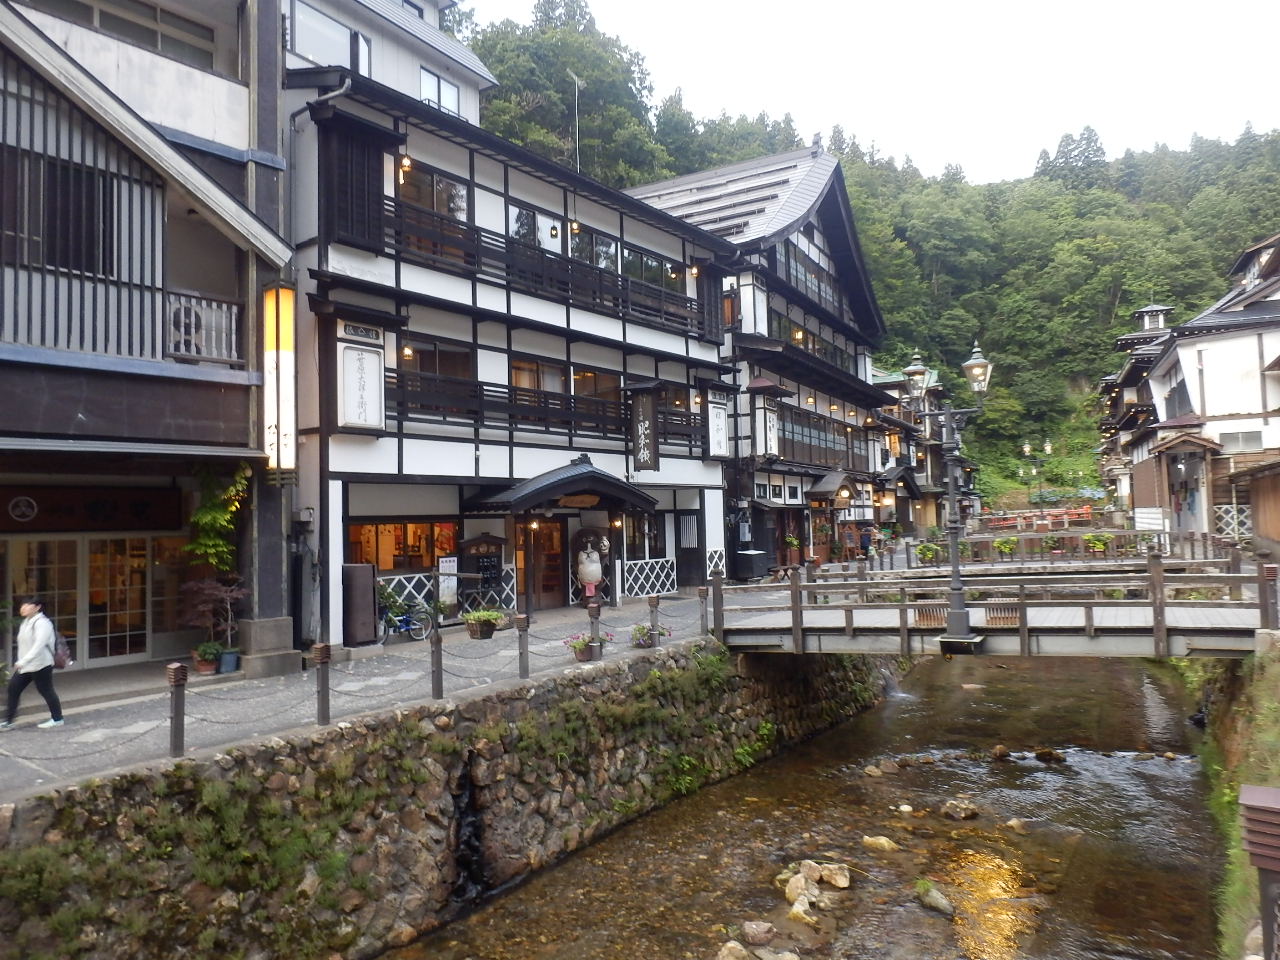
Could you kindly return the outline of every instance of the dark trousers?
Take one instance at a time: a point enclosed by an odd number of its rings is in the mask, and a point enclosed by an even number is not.
[[[50,665],[32,673],[16,673],[11,676],[7,690],[7,710],[5,718],[10,723],[15,718],[22,693],[32,680],[49,707],[52,719],[62,720],[62,712],[60,702],[54,690],[52,678],[54,667]]]

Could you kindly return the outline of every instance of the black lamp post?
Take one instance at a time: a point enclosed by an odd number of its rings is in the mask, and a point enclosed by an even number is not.
[[[990,379],[992,364],[982,355],[979,345],[975,340],[971,357],[962,366],[965,377],[977,401],[974,408],[953,409],[948,400],[938,411],[917,410],[919,416],[939,419],[943,427],[942,449],[947,478],[947,525],[951,573],[946,631],[939,640],[975,644],[980,638],[972,633],[969,612],[965,606],[964,589],[960,567],[959,546],[962,523],[959,507],[959,494],[961,465],[960,434],[969,416],[980,413]],[[912,402],[922,407],[928,371],[918,353],[903,371]]]

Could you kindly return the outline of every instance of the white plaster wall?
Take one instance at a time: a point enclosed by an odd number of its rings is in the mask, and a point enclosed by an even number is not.
[[[511,331],[511,338],[512,350],[559,359],[565,355],[565,345],[562,338],[551,334],[543,333],[535,330],[515,329]]]
[[[569,325],[572,329],[588,331],[599,336],[605,336],[620,341],[624,338],[624,325],[621,319],[592,313],[576,307],[570,306],[569,311]]]
[[[488,350],[477,350],[476,357],[477,380],[481,382],[504,384],[508,382],[508,359],[506,354]]]
[[[645,471],[633,474],[633,482],[642,483],[656,483],[672,486],[705,487],[721,487],[723,482],[720,461],[704,461],[687,458],[681,459],[667,456],[661,458],[659,472]]]
[[[468,305],[472,303],[472,283],[468,279],[408,263],[401,263],[401,288],[418,292]]]
[[[350,277],[391,286],[395,284],[394,263],[390,260],[369,252],[333,243],[329,248],[329,268],[331,272]]]
[[[570,210],[571,217],[576,213],[577,219],[585,225],[596,228],[614,237],[619,236],[621,224],[621,216],[618,211],[610,209],[592,200],[580,197],[575,198],[571,197]]]
[[[436,136],[411,127],[409,131],[407,145],[411,157],[423,160],[435,168],[464,180],[470,177],[469,151],[465,148]]]
[[[324,555],[331,559],[321,567],[327,573],[328,589],[328,604],[322,614],[318,632],[320,642],[342,643],[342,568],[345,555],[345,531],[341,516],[343,488],[342,481],[332,480],[328,483],[329,513],[325,520],[326,524]]]
[[[405,475],[473,477],[476,472],[475,446],[472,442],[428,439],[405,439],[403,454]]]
[[[450,484],[353,484],[348,485],[348,513],[351,518],[397,516],[453,515],[459,513],[459,496],[457,486]]]
[[[476,325],[476,342],[480,345],[504,349],[507,345],[507,326],[503,323],[483,321]]]
[[[705,525],[706,547],[707,551],[716,550],[722,550],[726,548],[724,519],[726,514],[725,508],[724,491],[720,489],[708,489],[705,493]]]
[[[209,73],[95,31],[23,6],[22,13],[146,120],[238,149],[247,149],[251,145],[248,127],[249,92],[246,85]]]
[[[683,261],[683,245],[680,238],[624,215],[623,229],[625,242],[663,255],[677,261]]]
[[[490,158],[479,155],[474,157],[476,177],[476,182],[500,193],[504,190],[505,183],[504,176],[504,168],[502,164]]]
[[[472,341],[472,324],[468,317],[443,310],[414,305],[410,307],[410,319],[408,327],[411,330],[468,342]]]
[[[519,170],[508,168],[509,189],[512,196],[553,213],[562,214],[565,208],[564,192],[559,188],[530,176]]]
[[[606,369],[622,370],[623,358],[622,351],[596,344],[579,342],[570,345],[570,352],[571,358],[574,362]]]
[[[473,222],[476,226],[502,234],[506,233],[506,213],[505,202],[501,196],[497,194],[484,189],[476,189],[473,193]]]
[[[627,343],[631,345],[648,347],[668,353],[683,354],[686,341],[685,337],[680,335],[642,327],[637,324],[630,324],[627,329]]]
[[[504,444],[489,444],[481,443],[477,448],[480,455],[477,461],[476,471],[478,476],[490,478],[510,478],[510,448]]]
[[[566,312],[564,307],[555,303],[530,296],[513,292],[510,296],[511,307],[510,314],[534,320],[550,325],[563,328],[567,326]]]
[[[395,437],[370,437],[346,434],[333,436],[330,440],[329,459],[329,471],[337,473],[348,472],[394,474],[398,472],[397,443]]]

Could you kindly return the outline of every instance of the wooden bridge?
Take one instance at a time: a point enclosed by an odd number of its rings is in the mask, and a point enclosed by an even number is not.
[[[1172,656],[1240,657],[1256,651],[1258,629],[1278,627],[1274,571],[1259,563],[1256,572],[1240,572],[1239,555],[1218,559],[1167,559],[1155,552],[1143,560],[1115,560],[1054,570],[1041,565],[1012,563],[969,570],[964,579],[973,632],[983,638],[971,652],[1013,656],[1167,657]],[[858,571],[807,569],[792,567],[783,583],[728,585],[714,575],[710,593],[715,634],[734,652],[903,654],[951,652],[940,639],[946,622],[948,580],[942,571],[870,571],[860,564]]]

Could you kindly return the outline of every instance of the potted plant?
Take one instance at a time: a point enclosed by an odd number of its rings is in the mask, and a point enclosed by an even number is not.
[[[202,674],[212,674],[217,672],[223,648],[221,644],[212,640],[206,640],[198,644],[192,651],[193,664],[196,672]]]
[[[251,467],[241,462],[232,478],[223,482],[210,470],[201,475],[200,503],[190,516],[191,539],[182,549],[189,554],[192,563],[213,571],[212,575],[183,584],[180,589],[185,608],[180,621],[183,625],[205,629],[207,638],[192,651],[198,672],[214,672],[200,665],[212,659],[222,672],[233,672],[239,667],[239,653],[232,644],[236,629],[236,605],[249,594],[236,573],[236,523],[248,492]]]
[[[1103,553],[1114,538],[1114,535],[1107,533],[1086,533],[1082,538],[1087,549],[1091,552],[1097,554]]]
[[[994,548],[1001,557],[1007,559],[1016,551],[1018,544],[1018,537],[1001,537],[993,540],[992,544]]]
[[[1046,550],[1052,553],[1057,553],[1061,552],[1060,547],[1060,539],[1056,536],[1047,536],[1041,539],[1042,550]]]
[[[469,636],[475,639],[486,639],[491,638],[499,623],[503,621],[505,616],[502,610],[488,608],[482,608],[464,612],[460,616],[460,620],[466,624]]]
[[[916,546],[916,551],[918,559],[925,564],[936,564],[941,554],[941,549],[939,545],[929,542],[922,542]]]
[[[650,632],[650,625],[642,622],[634,624],[629,631],[633,647],[646,648],[653,646],[653,639]],[[660,624],[656,630],[661,638],[668,638],[672,636],[671,628]]]
[[[238,669],[239,653],[232,642],[237,628],[235,613],[236,604],[250,593],[234,576],[222,579],[209,577],[183,584],[180,589],[184,605],[181,621],[185,626],[197,627],[206,631],[206,639],[199,644],[193,652],[193,660],[214,660],[224,674]],[[199,655],[200,651],[213,656]]]
[[[615,640],[610,632],[601,632],[594,642],[589,632],[581,632],[570,635],[561,642],[572,652],[577,660],[584,662],[600,659],[602,655],[604,645]]]

